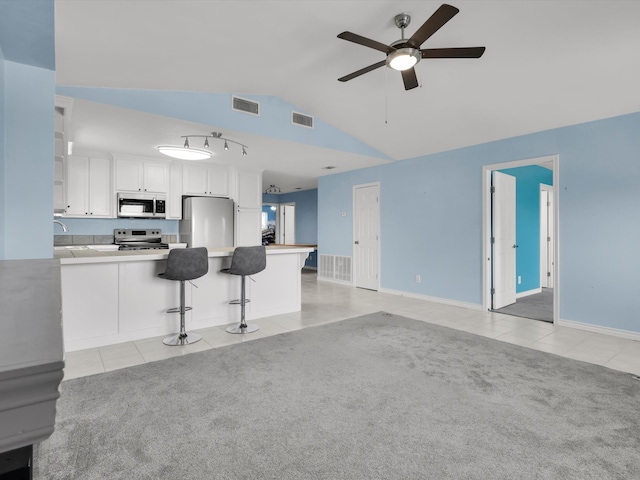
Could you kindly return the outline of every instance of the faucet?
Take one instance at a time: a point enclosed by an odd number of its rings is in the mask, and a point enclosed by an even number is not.
[[[53,222],[58,224],[62,227],[63,231],[64,232],[68,232],[68,228],[65,224],[58,220],[55,220],[54,218]]]

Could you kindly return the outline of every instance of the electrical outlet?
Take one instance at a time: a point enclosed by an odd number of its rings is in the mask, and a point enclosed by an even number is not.
[[[521,284],[522,283],[522,279],[521,276],[518,276],[517,281],[518,284]]]
[[[421,277],[420,275],[416,275],[415,279],[416,283],[420,283],[421,281]]]

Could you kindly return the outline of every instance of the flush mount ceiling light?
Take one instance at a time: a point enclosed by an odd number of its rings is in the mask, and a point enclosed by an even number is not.
[[[269,188],[265,189],[264,193],[267,194],[279,194],[281,193],[281,189],[272,184],[272,185],[269,186]]]
[[[236,144],[242,147],[242,155],[247,156],[247,146],[241,143],[222,137],[222,133],[217,132],[213,132],[208,135],[185,135],[180,137],[185,139],[183,147],[177,146],[162,145],[157,147],[159,152],[170,157],[186,160],[202,160],[210,158],[213,154],[211,151],[191,147],[189,143],[189,138],[204,138],[204,147],[209,149],[209,139],[216,139],[224,142],[224,149],[225,151],[229,150],[229,143]]]
[[[158,151],[163,154],[171,157],[183,160],[202,160],[210,158],[212,156],[212,152],[195,148],[184,147],[176,146],[158,146]]]
[[[404,71],[413,67],[420,59],[421,55],[419,50],[412,48],[400,48],[391,53],[387,56],[386,63],[388,67],[398,71]]]

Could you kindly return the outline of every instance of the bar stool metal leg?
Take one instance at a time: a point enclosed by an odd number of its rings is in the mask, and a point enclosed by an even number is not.
[[[233,301],[229,303],[234,304],[241,304],[241,323],[237,326],[231,326],[226,329],[227,333],[238,334],[252,333],[260,329],[257,325],[247,324],[245,318],[245,306],[250,300],[246,299],[245,280],[247,276],[243,275],[241,277],[241,299],[238,301]]]
[[[191,310],[191,307],[185,307],[185,282],[183,279],[180,283],[180,307],[168,310],[168,313],[180,313],[180,332],[166,337],[163,341],[164,345],[175,346],[192,344],[202,339],[201,335],[194,333],[187,333],[185,327],[185,312]]]

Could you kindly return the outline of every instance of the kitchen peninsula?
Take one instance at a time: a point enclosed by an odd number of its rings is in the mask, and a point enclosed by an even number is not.
[[[61,262],[63,326],[65,352],[171,334],[177,331],[179,320],[177,314],[167,314],[167,310],[179,305],[179,287],[176,282],[165,281],[157,276],[165,270],[168,250],[100,251],[89,249],[55,251],[55,255]],[[301,305],[301,270],[307,257],[314,248],[293,246],[267,247],[267,269],[251,277],[254,281],[247,281],[247,297],[251,299],[246,310],[247,320],[300,311]],[[194,308],[186,314],[187,330],[195,330],[239,321],[240,311],[238,305],[230,305],[229,301],[240,297],[240,278],[219,273],[230,265],[233,248],[209,249],[209,273],[187,285],[186,294],[187,304]]]

